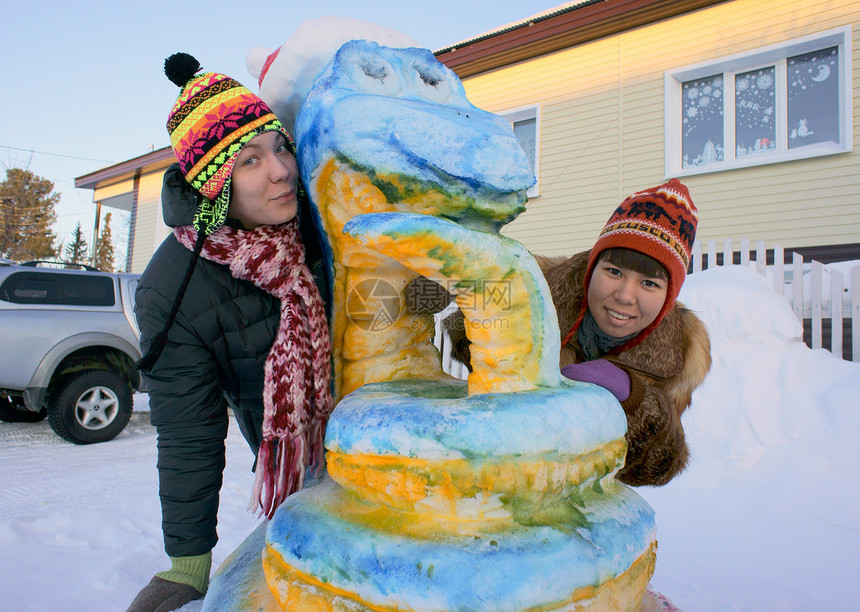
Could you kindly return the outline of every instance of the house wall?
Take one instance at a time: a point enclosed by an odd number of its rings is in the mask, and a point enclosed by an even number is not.
[[[569,254],[590,247],[612,210],[627,194],[667,181],[664,171],[664,71],[751,50],[852,23],[854,89],[860,79],[860,4],[853,0],[735,0],[463,80],[469,98],[476,106],[495,112],[540,103],[540,197],[530,199],[526,212],[503,231],[537,253],[550,255]],[[747,237],[789,247],[860,243],[860,158],[855,151],[835,155],[683,177],[699,210],[698,240]],[[854,93],[854,137],[856,142],[860,114]]]
[[[163,222],[161,208],[161,190],[165,168],[141,175],[137,203],[134,243],[132,251],[131,272],[136,273],[142,273],[158,246],[168,234],[170,230]]]
[[[100,185],[94,190],[93,199],[94,202],[102,202],[105,200],[129,193],[133,190],[134,179],[130,178],[119,182],[106,185]]]

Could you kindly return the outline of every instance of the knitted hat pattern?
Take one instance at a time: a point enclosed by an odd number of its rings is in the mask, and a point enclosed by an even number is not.
[[[651,257],[663,265],[669,274],[666,300],[655,321],[628,342],[611,352],[619,353],[644,340],[674,306],[687,272],[697,227],[698,213],[687,188],[677,179],[672,179],[664,184],[632,194],[615,209],[591,250],[585,275],[584,288],[586,297],[593,271],[602,252],[611,248],[624,248],[634,250]],[[582,310],[576,322],[565,338],[566,344],[578,327],[588,307],[586,298]]]
[[[201,65],[190,55],[178,52],[165,60],[165,75],[182,89],[168,116],[167,129],[179,166],[188,183],[202,195],[194,221],[195,228],[205,234],[210,234],[222,226],[227,216],[231,193],[231,176],[237,155],[244,145],[259,134],[270,131],[277,131],[284,135],[291,153],[295,156],[295,146],[286,130],[265,102],[237,81],[225,75],[212,72],[198,74]]]

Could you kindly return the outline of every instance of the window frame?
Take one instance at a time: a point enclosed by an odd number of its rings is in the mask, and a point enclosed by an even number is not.
[[[540,127],[541,119],[540,104],[535,104],[507,110],[497,113],[497,114],[505,119],[510,124],[512,131],[516,122],[534,119],[535,125],[534,175],[537,182],[527,192],[528,198],[534,198],[540,196],[540,137],[541,131]]]
[[[853,88],[852,25],[847,25],[725,57],[682,67],[664,72],[665,142],[665,177],[681,177],[843,153],[853,151]],[[839,81],[839,143],[817,143],[789,149],[786,142],[787,98],[785,68],[788,58],[829,47],[838,47],[839,63],[837,72]],[[682,139],[683,105],[682,95],[683,83],[717,74],[721,74],[724,83],[723,106],[723,127],[724,161],[683,169]],[[776,65],[776,89],[777,151],[737,157],[736,150],[735,97],[734,80],[737,75],[771,65]]]

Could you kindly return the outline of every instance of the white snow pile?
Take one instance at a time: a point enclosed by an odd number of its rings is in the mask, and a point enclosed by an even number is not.
[[[860,563],[860,364],[842,361],[824,350],[810,350],[799,341],[801,329],[787,302],[768,287],[766,281],[745,267],[716,268],[689,276],[680,299],[703,318],[711,334],[713,367],[684,420],[693,459],[687,471],[665,487],[638,489],[656,511],[659,544],[657,569],[651,585],[685,612],[730,611],[845,611],[858,609],[860,587],[855,575]],[[168,566],[162,549],[157,491],[155,435],[144,412],[136,412],[128,429],[112,442],[78,447],[59,440],[46,424],[0,424],[0,542],[2,610],[8,611],[63,611],[124,610],[153,573]],[[219,521],[220,542],[213,552],[215,567],[240,544],[258,523],[246,509],[250,497],[252,456],[236,427],[231,425]],[[137,395],[136,410],[147,411],[147,396]],[[185,612],[201,610],[199,601],[185,606]]]
[[[713,367],[704,384],[694,393],[693,404],[683,420],[693,458],[688,470],[665,487],[639,489],[656,511],[659,544],[657,568],[651,584],[685,611],[817,611],[856,610],[860,599],[856,570],[860,565],[860,446],[860,364],[843,361],[824,350],[810,350],[800,341],[802,330],[788,303],[769,288],[765,279],[745,267],[725,267],[689,276],[679,298],[705,321],[711,338]]]

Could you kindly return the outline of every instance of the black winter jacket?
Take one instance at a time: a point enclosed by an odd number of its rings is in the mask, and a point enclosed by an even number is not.
[[[262,413],[263,366],[277,332],[279,320],[279,301],[247,281],[233,279],[228,267],[200,258],[196,265],[177,316],[169,332],[166,347],[146,379],[150,401],[151,420],[158,433],[158,466],[165,550],[172,557],[204,554],[217,543],[216,524],[225,455],[224,441],[228,430],[228,407]],[[136,294],[135,312],[141,332],[141,343],[144,354],[157,334],[161,331],[193,254],[170,234],[160,245],[140,279]],[[165,173],[162,202],[165,223],[169,226],[191,225],[199,196],[189,187],[175,164]]]

